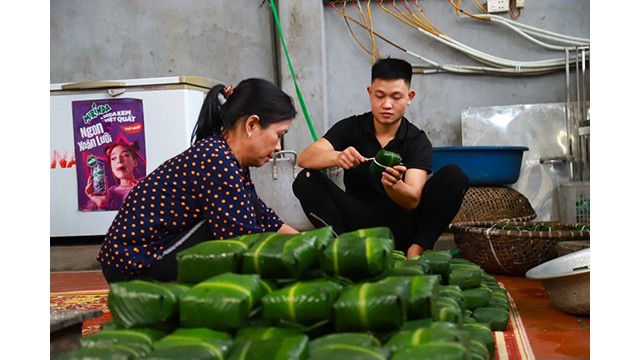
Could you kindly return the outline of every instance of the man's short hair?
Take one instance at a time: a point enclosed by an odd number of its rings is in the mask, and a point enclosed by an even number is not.
[[[387,57],[376,61],[372,67],[371,79],[372,83],[376,79],[390,80],[403,79],[409,87],[411,83],[413,69],[410,63],[402,59]]]

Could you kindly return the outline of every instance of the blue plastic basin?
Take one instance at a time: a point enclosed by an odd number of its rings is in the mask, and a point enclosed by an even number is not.
[[[520,146],[453,146],[449,147],[433,147],[433,171],[437,171],[447,164],[455,164],[462,168],[468,177],[471,185],[490,185],[513,184],[518,180],[521,168],[523,152],[529,150],[528,147]]]

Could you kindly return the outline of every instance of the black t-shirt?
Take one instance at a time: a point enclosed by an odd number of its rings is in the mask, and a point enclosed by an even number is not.
[[[369,158],[374,157],[381,147],[375,136],[372,113],[368,112],[360,115],[355,115],[340,121],[330,128],[324,136],[333,146],[335,150],[340,151],[352,146],[365,157]],[[432,171],[432,145],[425,133],[403,117],[396,136],[385,146],[385,150],[391,151],[401,155],[403,165],[408,168],[416,168],[426,170],[429,175]],[[360,199],[389,198],[380,181],[380,176],[372,174],[369,170],[370,162],[366,162],[344,172],[345,191]]]

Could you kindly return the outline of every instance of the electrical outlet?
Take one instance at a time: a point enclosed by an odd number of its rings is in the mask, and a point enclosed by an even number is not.
[[[509,0],[487,0],[487,11],[490,13],[496,13],[505,12],[509,11]]]

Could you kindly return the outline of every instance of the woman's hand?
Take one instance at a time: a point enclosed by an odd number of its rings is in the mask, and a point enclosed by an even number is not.
[[[414,243],[414,244],[411,245],[407,251],[407,259],[411,259],[413,257],[417,256],[419,257],[424,251],[424,249],[419,245]]]
[[[85,188],[85,193],[90,200],[95,203],[99,210],[106,206],[106,195],[94,195],[93,192],[93,181],[91,176],[88,177],[87,185]]]
[[[281,228],[277,231],[277,233],[286,234],[295,234],[299,233],[299,231],[289,225],[285,224],[283,224]]]

